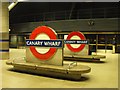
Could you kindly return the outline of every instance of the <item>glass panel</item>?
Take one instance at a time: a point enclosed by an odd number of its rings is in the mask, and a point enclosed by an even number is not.
[[[10,47],[12,48],[16,48],[17,46],[17,36],[15,35],[10,35]]]
[[[98,34],[98,44],[105,44],[106,43],[106,39],[105,35],[100,34],[99,36]]]
[[[108,51],[109,50],[112,50],[112,46],[107,46]]]
[[[105,49],[105,46],[98,46],[98,49]]]
[[[115,45],[115,51],[116,53],[120,53],[120,34],[117,34],[116,37],[116,45],[115,43],[116,47]]]
[[[115,44],[116,42],[115,41],[116,35],[110,34],[108,35],[106,35],[106,40],[107,44]]]
[[[25,44],[25,40],[24,36],[18,36],[18,46],[24,46]]]
[[[86,39],[90,41],[88,42],[91,44],[96,44],[96,35],[92,34],[91,35],[85,34]]]
[[[116,41],[115,39],[116,43],[116,44],[120,44],[120,34],[117,34],[116,37]]]
[[[95,52],[96,52],[96,45],[89,45],[89,47],[90,51]]]

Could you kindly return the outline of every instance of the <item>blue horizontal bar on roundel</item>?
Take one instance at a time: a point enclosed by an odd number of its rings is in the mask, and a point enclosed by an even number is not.
[[[64,44],[88,44],[88,40],[66,40],[65,39]]]
[[[0,52],[9,52],[9,50],[0,50]]]
[[[0,42],[9,42],[9,40],[0,40]]]
[[[62,40],[26,40],[26,46],[33,46],[46,47],[52,47],[59,48],[63,47],[63,45]]]

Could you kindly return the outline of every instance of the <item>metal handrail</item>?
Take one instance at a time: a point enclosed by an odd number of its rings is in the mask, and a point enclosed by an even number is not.
[[[73,63],[69,63],[68,68],[69,69],[72,67],[77,66],[77,62],[71,62]]]

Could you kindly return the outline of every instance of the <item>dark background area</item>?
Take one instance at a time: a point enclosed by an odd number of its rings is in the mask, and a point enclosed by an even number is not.
[[[36,13],[52,12],[58,11],[71,10],[74,4],[74,8],[73,8],[74,10],[83,9],[99,8],[112,7],[118,7],[118,2],[102,2],[104,3],[100,2],[92,2],[94,3],[86,2],[81,3],[83,2],[20,2],[10,11],[10,15],[14,14],[15,15],[31,14]]]
[[[75,10],[82,10],[91,9],[92,11],[92,9],[105,8],[117,8],[119,3],[117,2],[20,2],[11,10],[9,16],[10,14],[10,24],[20,23],[25,22],[27,22],[30,20],[26,21],[25,21],[25,17],[24,19],[25,15],[27,17],[31,17],[26,19],[29,19],[34,17],[38,17],[42,15],[41,14],[49,12],[67,11],[68,10],[73,13],[75,13]],[[93,10],[94,14],[95,13],[96,13],[100,10]],[[86,11],[81,12],[83,11],[79,12],[82,14],[83,13],[88,12]],[[33,19],[30,21],[34,21]],[[48,16],[50,16],[49,14]],[[19,17],[19,21],[18,19]]]

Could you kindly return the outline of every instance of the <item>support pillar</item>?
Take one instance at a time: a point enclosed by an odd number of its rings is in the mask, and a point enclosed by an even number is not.
[[[9,13],[8,6],[8,2],[3,2],[1,3],[2,5],[0,7],[1,12],[0,15],[0,59],[3,60],[9,59]]]

